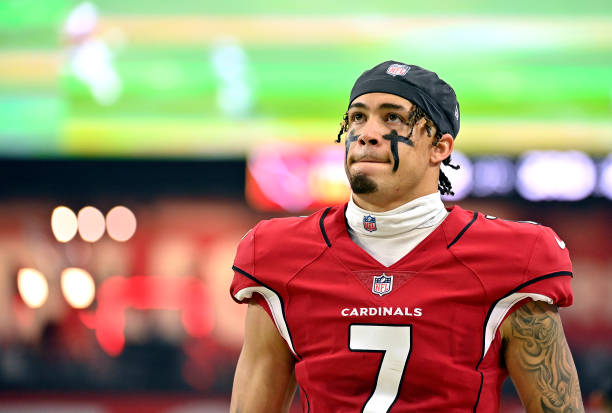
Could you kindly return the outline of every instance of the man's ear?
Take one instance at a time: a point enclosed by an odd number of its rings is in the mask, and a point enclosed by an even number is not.
[[[451,135],[447,133],[442,136],[437,145],[433,146],[430,157],[430,162],[434,164],[438,164],[450,156],[453,150],[454,146],[454,140]]]

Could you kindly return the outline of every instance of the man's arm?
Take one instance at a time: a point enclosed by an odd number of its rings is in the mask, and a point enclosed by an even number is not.
[[[253,303],[249,303],[246,317],[245,334],[244,342],[235,373],[232,393],[230,413],[288,412],[291,403],[296,390],[296,382],[294,374],[294,358],[270,317],[262,307]]]
[[[504,344],[504,357],[507,368],[522,401],[528,413],[577,412],[584,412],[576,369],[566,341],[557,307],[540,301],[532,301],[523,305],[511,314],[502,324],[501,333]]]

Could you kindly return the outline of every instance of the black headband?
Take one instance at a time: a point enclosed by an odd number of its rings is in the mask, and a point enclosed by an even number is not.
[[[455,139],[459,131],[460,122],[459,107],[454,90],[435,73],[414,65],[409,65],[394,61],[386,61],[363,73],[356,81],[351,91],[349,105],[358,97],[364,94],[378,92],[393,94],[405,98],[421,108],[430,118],[442,134],[449,133]]]

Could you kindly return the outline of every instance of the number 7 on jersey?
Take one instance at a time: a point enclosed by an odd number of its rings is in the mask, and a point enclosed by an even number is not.
[[[387,413],[398,397],[399,390],[411,350],[411,325],[350,324],[349,329],[349,350],[357,352],[374,352],[383,353],[376,380],[374,390],[362,409],[362,413]]]

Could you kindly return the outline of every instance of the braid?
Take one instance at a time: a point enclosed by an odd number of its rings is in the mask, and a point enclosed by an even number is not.
[[[448,194],[449,195],[456,195],[452,190],[452,185],[450,181],[447,177],[442,170],[440,170],[438,186],[438,189],[442,195]],[[450,156],[443,161],[442,162],[443,164],[455,170],[459,169],[460,167],[459,165],[455,165],[451,164],[451,158]]]
[[[340,122],[340,129],[337,136],[336,143],[340,143],[342,134],[346,132],[348,129],[348,112],[345,112],[344,116],[343,114],[342,122]]]
[[[433,146],[437,146],[442,137],[442,133],[435,124],[418,105],[414,104],[413,108],[409,114],[407,124],[410,129],[408,137],[412,136],[416,125],[421,118],[425,119],[425,127],[427,135],[431,137],[431,131],[434,126],[436,129],[434,136]],[[454,195],[451,182],[441,169],[440,171],[438,185],[438,189],[442,195]],[[344,113],[336,141],[337,143],[341,142],[341,137],[348,129],[348,112]],[[456,170],[460,168],[460,166],[451,164],[451,156],[442,161],[442,164]]]
[[[409,136],[412,136],[415,125],[421,118],[425,118],[425,127],[427,135],[431,138],[431,131],[432,127],[437,128],[434,137],[433,146],[437,146],[442,137],[442,132],[438,129],[434,123],[420,107],[416,105],[414,105],[412,110],[409,115],[407,124],[410,128]],[[442,195],[454,195],[451,182],[441,169],[440,171],[438,185],[438,189]],[[460,166],[451,164],[451,156],[442,161],[444,165],[456,170],[460,168]]]

